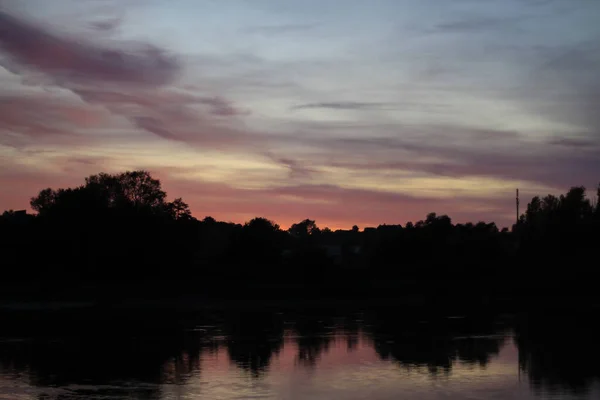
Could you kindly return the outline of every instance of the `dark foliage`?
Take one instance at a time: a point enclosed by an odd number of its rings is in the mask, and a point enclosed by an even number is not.
[[[443,298],[455,298],[458,292],[481,298],[537,292],[550,294],[592,288],[595,274],[593,262],[600,236],[600,207],[589,200],[583,187],[573,187],[566,195],[534,197],[512,231],[498,229],[494,223],[454,224],[448,216],[429,213],[424,220],[404,225],[382,225],[376,228],[341,230],[320,229],[314,220],[307,219],[292,225],[287,232],[268,219],[256,218],[242,225],[215,221],[211,216],[197,221],[182,198],[168,201],[159,181],[144,170],[112,175],[103,173],[86,178],[84,186],[65,189],[44,189],[31,199],[31,208],[38,213],[32,216],[23,211],[6,211],[0,218],[0,247],[4,280],[12,289],[3,292],[6,297],[24,288],[43,297],[94,296],[108,300],[132,294],[152,296],[187,293],[194,295],[217,296],[232,293],[244,297],[336,296],[341,295],[364,296],[434,295]]]

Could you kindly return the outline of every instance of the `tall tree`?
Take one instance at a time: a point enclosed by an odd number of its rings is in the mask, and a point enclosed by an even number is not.
[[[320,229],[317,226],[315,220],[306,219],[298,223],[293,224],[289,229],[289,233],[296,237],[301,238],[306,238],[306,237],[320,233]]]
[[[31,207],[41,215],[51,213],[56,211],[69,213],[75,210],[97,208],[124,209],[140,209],[169,215],[176,219],[192,217],[188,207],[180,198],[170,203],[166,202],[166,193],[162,190],[160,180],[152,178],[148,171],[140,170],[138,171],[129,171],[115,175],[104,173],[89,176],[85,180],[85,185],[75,188],[53,190],[49,188],[42,190],[37,196],[32,198],[30,203]]]

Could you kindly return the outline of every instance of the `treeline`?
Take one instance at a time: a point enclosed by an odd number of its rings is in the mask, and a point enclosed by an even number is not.
[[[421,292],[424,287],[449,295],[458,287],[467,287],[472,292],[527,290],[542,288],[550,290],[586,287],[595,281],[595,266],[600,235],[600,207],[589,200],[583,187],[574,187],[565,195],[532,199],[525,213],[513,228],[500,230],[494,223],[454,224],[448,216],[431,213],[423,220],[405,225],[381,225],[376,228],[341,230],[320,229],[313,220],[306,219],[284,230],[268,219],[256,218],[242,225],[217,221],[210,217],[198,220],[191,215],[188,205],[181,199],[168,201],[159,181],[144,170],[112,175],[103,173],[88,177],[82,186],[65,189],[44,189],[29,203],[36,215],[6,210],[0,218],[0,249],[3,281],[15,286],[35,283],[45,287],[82,287],[112,285],[180,288],[184,285],[199,293],[249,290],[254,295],[271,295],[280,289],[282,295],[308,288],[322,288],[324,292],[333,293],[337,290],[357,294],[369,288],[379,293]]]

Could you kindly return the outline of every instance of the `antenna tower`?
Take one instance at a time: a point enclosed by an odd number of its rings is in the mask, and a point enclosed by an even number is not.
[[[519,203],[520,205],[519,198],[519,190],[517,187],[516,192],[516,221],[518,225],[519,219],[519,215],[520,217],[519,210]]]

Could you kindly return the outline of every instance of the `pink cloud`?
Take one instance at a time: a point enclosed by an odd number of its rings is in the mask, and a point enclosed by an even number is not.
[[[265,156],[290,170],[290,181],[309,182],[322,166],[332,166],[363,174],[388,170],[456,177],[483,176],[504,179],[524,179],[551,185],[588,184],[600,164],[593,150],[579,144],[573,153],[573,142],[558,141],[551,146],[524,141],[516,132],[470,130],[459,127],[423,127],[414,135],[409,131],[420,127],[393,126],[394,132],[379,131],[350,124],[335,129],[319,123],[312,135],[300,125],[295,136],[269,135],[245,129],[240,119],[246,112],[220,96],[195,94],[178,90],[175,86],[182,66],[177,59],[150,45],[131,46],[115,42],[106,45],[90,39],[60,34],[0,11],[0,49],[6,57],[0,61],[27,80],[33,71],[47,79],[33,82],[50,83],[71,91],[84,101],[80,102],[49,96],[6,96],[0,99],[0,143],[19,148],[35,143],[69,146],[94,140],[93,135],[79,135],[80,131],[91,128],[111,129],[114,117],[128,121],[130,129],[146,131],[164,139],[185,142],[197,148]],[[267,216],[285,226],[304,218],[315,218],[321,226],[373,225],[419,219],[430,211],[480,219],[489,217],[469,210],[472,206],[493,205],[495,215],[504,216],[512,207],[511,201],[482,199],[445,200],[377,191],[341,188],[335,181],[330,185],[292,185],[252,190],[241,189],[223,184],[200,182],[174,181],[163,171],[165,185],[173,196],[182,196],[190,203],[197,216],[210,215],[216,218],[241,222],[258,215]],[[62,184],[61,176],[40,174],[39,179],[28,175],[25,186],[16,178],[7,177],[5,182],[17,189],[3,192],[0,205],[11,204],[20,198],[26,206],[28,198],[46,185],[57,186]],[[77,182],[81,182],[88,170],[85,163],[60,160],[53,166],[67,175],[78,172]],[[357,109],[373,107],[378,104],[338,102],[318,102],[307,107]],[[369,131],[354,139],[343,136],[350,129]],[[493,150],[499,142],[512,145],[510,151]],[[106,163],[88,165],[91,173],[99,172]],[[286,156],[270,151],[269,147],[286,150]],[[7,169],[23,168],[17,164],[6,164]],[[573,183],[573,176],[585,181]],[[260,83],[269,84],[268,75]],[[451,139],[462,138],[459,144]]]
[[[83,183],[83,174],[95,168],[93,166],[88,165],[74,169],[68,168],[68,160],[62,160],[58,169],[56,164],[48,165],[42,165],[38,167],[27,167],[20,164],[17,169],[12,161],[8,160],[0,163],[0,211],[10,209],[30,209],[29,204],[30,198],[36,195],[39,191],[48,187],[56,188],[63,187],[74,187]]]
[[[81,90],[74,90],[82,99],[92,104],[101,105],[113,114],[122,116],[128,119],[134,127],[144,130],[165,139],[180,141],[199,147],[222,148],[245,150],[252,146],[257,141],[264,140],[261,135],[249,133],[235,127],[235,120],[230,120],[225,124],[221,124],[214,119],[222,116],[233,117],[239,113],[235,108],[223,99],[215,98],[207,98],[178,93],[173,90],[162,89],[150,92],[142,90],[132,91],[125,93],[115,91]]]
[[[0,133],[0,143],[13,147],[21,147],[31,143],[36,143],[72,145],[78,143],[89,142],[92,138],[80,135],[81,130],[100,126],[107,117],[107,113],[100,109],[94,108],[82,103],[73,102],[47,95],[25,96],[6,96],[0,97]]]
[[[513,206],[509,199],[444,199],[413,196],[381,191],[342,188],[335,185],[302,185],[255,189],[241,189],[222,183],[189,181],[169,179],[165,173],[162,182],[169,193],[176,197],[182,196],[189,204],[195,216],[200,219],[205,216],[242,223],[256,216],[262,216],[274,220],[284,228],[306,218],[315,219],[320,227],[348,228],[355,224],[362,227],[383,224],[394,224],[423,219],[430,211],[457,217],[456,222],[490,220],[490,212],[472,211],[478,206],[495,207],[495,215],[509,215]],[[508,226],[512,221],[501,217],[496,224]],[[161,172],[157,170],[157,175],[162,176]]]
[[[81,83],[97,82],[106,83],[124,83],[156,86],[172,82],[180,68],[178,62],[161,50],[149,45],[138,46],[130,48],[106,47],[79,39],[63,37],[25,21],[0,11],[0,46],[13,62],[9,67],[23,74],[29,69],[39,71],[55,78],[58,82]]]
[[[152,109],[158,108],[181,111],[187,106],[198,105],[207,105],[209,114],[221,116],[229,116],[244,115],[248,113],[238,109],[232,104],[223,98],[217,97],[209,97],[199,96],[173,90],[158,90],[146,91],[138,89],[127,92],[119,91],[115,88],[112,90],[101,89],[97,88],[83,89],[79,88],[73,91],[84,100],[91,103],[103,104],[116,111],[123,106],[129,107],[134,106]]]
[[[126,46],[122,43],[113,43],[111,47],[98,45],[92,41],[58,34],[0,11],[0,48],[8,57],[10,69],[26,77],[32,72],[41,73],[50,78],[54,84],[65,88],[80,96],[85,102],[102,106],[113,114],[127,118],[133,127],[141,129],[166,139],[176,140],[208,146],[234,145],[245,140],[248,135],[216,123],[212,119],[248,114],[220,96],[199,96],[164,88],[166,84],[173,83],[181,67],[177,60],[162,50],[149,45]],[[35,127],[38,132],[57,132],[58,121],[45,120]]]
[[[509,226],[512,222],[513,203],[507,192],[507,199],[474,198],[470,199],[444,199],[413,196],[381,191],[343,188],[335,185],[315,185],[307,184],[256,189],[239,188],[223,183],[181,179],[174,176],[185,171],[185,168],[150,168],[152,174],[160,179],[170,198],[181,197],[189,204],[194,216],[201,219],[208,215],[220,220],[242,223],[260,215],[275,221],[285,228],[306,218],[315,219],[320,227],[348,228],[355,224],[361,227],[403,223],[424,219],[429,212],[450,215],[455,223],[480,220],[489,221],[491,216],[489,211],[483,212],[473,211],[484,205],[493,208],[498,226]],[[82,184],[85,176],[102,171],[115,172],[109,166],[114,162],[104,159],[75,158],[66,156],[61,158],[54,158],[44,167],[15,168],[14,162],[1,163],[0,182],[0,208],[28,208],[29,199],[45,187],[71,187]]]

